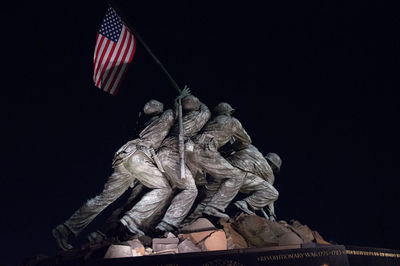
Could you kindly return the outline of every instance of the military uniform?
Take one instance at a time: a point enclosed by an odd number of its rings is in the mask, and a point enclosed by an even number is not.
[[[243,200],[254,210],[259,210],[267,205],[271,206],[277,199],[279,195],[278,191],[273,186],[275,177],[271,167],[263,155],[259,152],[257,148],[250,144],[248,147],[236,152],[226,159],[234,166],[247,173],[245,180],[240,188],[240,192],[250,195]]]
[[[62,225],[57,226],[53,231],[53,234],[61,248],[66,249],[72,248],[67,242],[68,232],[62,227],[65,226],[76,236],[104,209],[124,193],[129,187],[133,187],[136,181],[151,189],[134,207],[129,213],[122,218],[121,222],[136,234],[138,228],[150,217],[161,211],[165,204],[168,202],[167,199],[171,193],[171,188],[167,180],[155,165],[153,160],[154,150],[158,148],[168,133],[174,122],[174,114],[172,110],[167,110],[159,116],[153,118],[141,132],[138,139],[129,142],[122,147],[116,154],[113,163],[114,172],[108,179],[103,190],[100,194],[89,200],[79,209]]]
[[[179,125],[175,124],[171,130],[170,136],[165,139],[157,153],[158,158],[159,158],[166,175],[172,186],[179,189],[180,191],[173,199],[164,216],[161,222],[157,228],[163,231],[169,231],[179,226],[182,220],[186,217],[196,198],[198,193],[194,178],[191,172],[187,166],[185,166],[185,178],[180,178],[179,145],[178,137],[179,133]],[[198,109],[187,112],[182,119],[184,131],[184,140],[186,141],[197,134],[210,118],[211,114],[206,105],[200,104]]]
[[[218,190],[206,205],[219,211],[224,212],[226,208],[238,192],[246,175],[247,174],[230,164],[217,150],[230,141],[235,140],[241,143],[245,147],[251,143],[251,139],[240,123],[236,118],[230,116],[230,112],[225,112],[219,114],[205,125],[201,133],[194,138],[194,147],[193,152],[186,157],[189,166],[193,172],[197,172],[202,171],[210,175],[214,179],[221,183]],[[206,193],[209,187],[207,184]]]
[[[172,191],[168,181],[160,170],[155,164],[155,150],[157,150],[168,133],[174,122],[174,115],[171,109],[164,112],[160,118],[153,121],[140,133],[138,141],[128,145],[127,149],[131,155],[128,155],[127,159],[123,159],[122,165],[128,169],[134,178],[146,187],[152,189],[142,197],[138,203],[121,218],[121,223],[125,225],[132,233],[137,233],[139,228],[143,228],[147,229],[146,225],[152,220],[154,216],[160,215],[165,208]],[[116,161],[119,162],[118,155]]]

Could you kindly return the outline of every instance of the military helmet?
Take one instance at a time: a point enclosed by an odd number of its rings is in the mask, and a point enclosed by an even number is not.
[[[213,110],[213,111],[215,115],[226,114],[230,115],[231,114],[235,111],[228,103],[222,102],[221,101]]]
[[[159,114],[163,112],[163,103],[160,102],[156,100],[152,99],[147,102],[144,107],[143,110],[146,115],[155,115]]]
[[[182,106],[183,110],[187,111],[191,111],[198,110],[200,106],[200,102],[198,98],[192,95],[186,95],[182,100]]]
[[[269,162],[275,166],[276,170],[277,173],[278,171],[279,173],[280,169],[282,162],[281,158],[275,153],[268,153],[265,157],[268,161]]]

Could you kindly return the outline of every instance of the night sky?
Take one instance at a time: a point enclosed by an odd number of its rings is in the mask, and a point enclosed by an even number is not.
[[[327,240],[341,244],[399,249],[399,158],[398,154],[399,120],[399,100],[400,18],[395,8],[379,0],[375,3],[342,1],[260,1],[256,2],[210,1],[153,2],[120,0],[111,2],[119,7],[127,21],[140,33],[180,86],[187,84],[195,95],[211,108],[221,101],[229,102],[237,110],[236,115],[261,152],[277,152],[283,160],[282,171],[276,177],[275,186],[281,194],[275,206],[278,219],[289,220],[294,218],[316,230]],[[112,171],[111,164],[114,152],[127,141],[133,139],[138,113],[148,99],[155,98],[170,106],[176,96],[175,90],[142,46],[138,44],[134,58],[123,84],[115,97],[96,88],[92,82],[93,56],[96,33],[108,6],[107,1],[17,1],[16,5],[3,7],[2,57],[3,61],[1,102],[3,154],[0,247],[1,265],[12,265],[37,254],[53,255],[58,249],[51,235],[51,229],[69,217],[85,200],[98,194]],[[121,201],[117,201],[94,221],[75,243],[79,245]]]

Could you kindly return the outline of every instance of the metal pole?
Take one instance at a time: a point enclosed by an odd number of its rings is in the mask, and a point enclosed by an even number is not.
[[[179,108],[178,112],[179,134],[178,138],[179,142],[179,150],[180,172],[180,177],[181,179],[185,178],[185,172],[184,149],[184,131],[182,117],[182,109],[181,98],[178,99]],[[147,52],[148,52],[155,62],[162,70],[167,77],[170,82],[180,95],[182,91],[176,82],[169,73],[164,66],[158,59],[144,41],[141,36],[138,32],[128,25],[126,25],[133,34],[137,40],[141,43]],[[117,14],[122,18],[124,22],[128,23],[128,20],[122,14],[119,8],[114,6],[109,1],[109,5],[116,10]]]
[[[177,91],[178,93],[182,93],[180,88],[176,82],[169,73],[164,66],[154,54],[149,47],[144,41],[139,33],[131,27],[130,28],[129,22],[118,7],[114,4],[113,6],[109,0],[109,5],[111,6],[122,19],[125,23],[125,24],[135,37],[143,46],[147,52],[148,52],[155,62],[162,70],[167,77],[170,82]]]

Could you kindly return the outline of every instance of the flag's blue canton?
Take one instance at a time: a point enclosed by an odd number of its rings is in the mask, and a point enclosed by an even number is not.
[[[99,33],[101,34],[107,38],[115,42],[118,42],[122,29],[123,26],[121,21],[119,17],[116,13],[112,8],[109,8],[106,14],[100,27]]]

